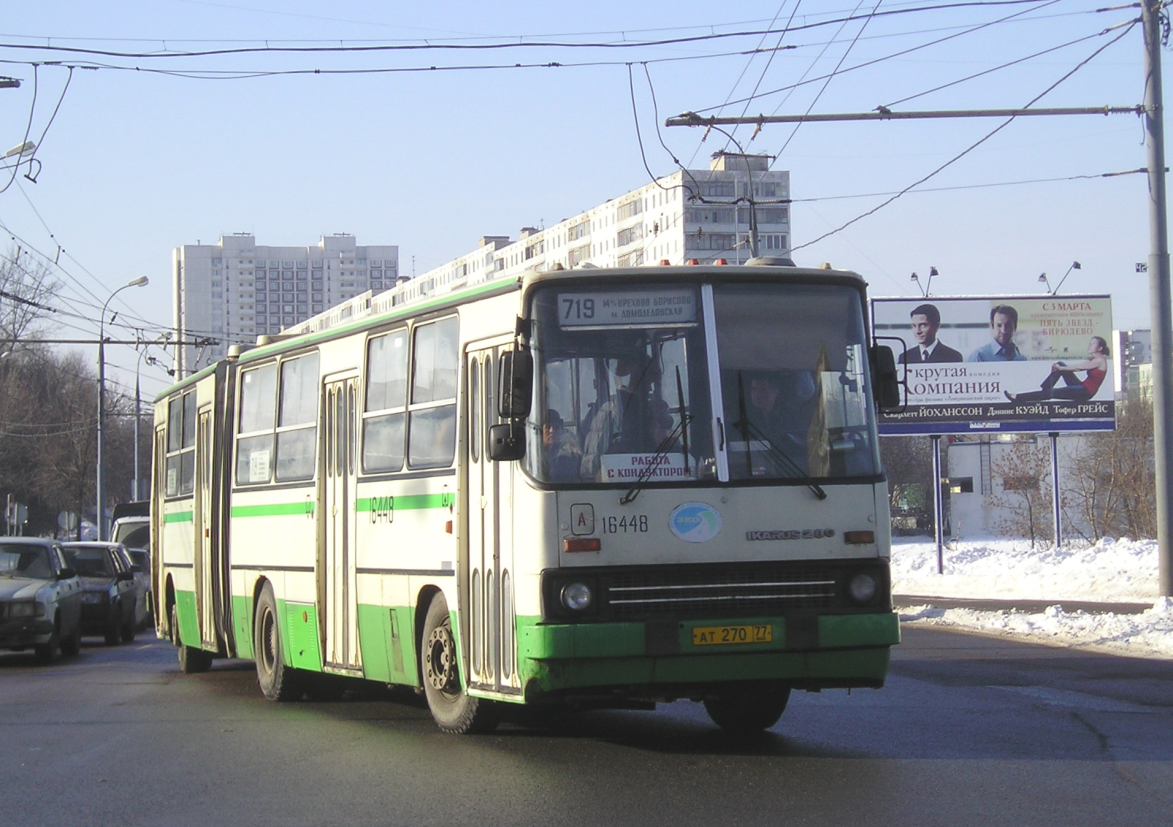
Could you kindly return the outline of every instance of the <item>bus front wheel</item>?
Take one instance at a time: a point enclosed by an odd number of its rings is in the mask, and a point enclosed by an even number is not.
[[[758,686],[730,687],[716,696],[704,698],[704,706],[712,721],[724,730],[737,735],[746,735],[761,732],[775,725],[785,710],[791,693],[790,687]]]
[[[455,734],[465,734],[491,731],[497,724],[490,702],[470,696],[461,686],[458,662],[458,652],[451,626],[451,620],[445,597],[436,593],[429,606],[425,619],[421,652],[421,663],[426,699],[435,722],[442,731]]]

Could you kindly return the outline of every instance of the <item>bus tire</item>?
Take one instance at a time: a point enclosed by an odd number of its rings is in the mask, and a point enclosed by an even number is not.
[[[429,605],[424,624],[420,658],[426,699],[435,723],[442,731],[453,734],[467,734],[490,731],[498,724],[491,702],[469,696],[460,685],[459,656],[451,627],[451,620],[445,597],[437,592]]]
[[[747,735],[762,732],[776,724],[785,710],[790,696],[791,688],[770,686],[764,687],[753,685],[728,689],[717,695],[704,699],[704,706],[712,721],[727,732],[738,735]]]
[[[254,625],[254,646],[258,683],[264,696],[270,701],[283,702],[299,700],[304,693],[303,681],[297,671],[284,664],[279,619],[275,600],[270,584],[265,584],[257,601]]]
[[[179,632],[178,614],[176,605],[173,603],[170,608],[170,623],[173,640],[176,647],[178,663],[182,674],[194,674],[209,671],[213,659],[211,654],[201,649],[184,645]]]

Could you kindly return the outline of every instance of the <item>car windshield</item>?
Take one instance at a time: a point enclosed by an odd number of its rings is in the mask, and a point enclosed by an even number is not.
[[[11,578],[49,579],[53,575],[47,549],[14,544],[0,544],[0,576]]]
[[[84,577],[113,577],[115,573],[110,556],[104,549],[96,548],[67,548],[65,552],[67,559],[78,575]]]

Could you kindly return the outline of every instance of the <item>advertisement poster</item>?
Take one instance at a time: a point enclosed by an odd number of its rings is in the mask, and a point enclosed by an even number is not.
[[[899,374],[906,382],[906,406],[880,414],[881,435],[921,435],[996,432],[1061,432],[1111,430],[1115,428],[1114,377],[1116,355],[1111,352],[1112,332],[1111,300],[1108,296],[971,297],[876,299],[872,301],[874,332],[879,344],[890,346],[896,355]]]

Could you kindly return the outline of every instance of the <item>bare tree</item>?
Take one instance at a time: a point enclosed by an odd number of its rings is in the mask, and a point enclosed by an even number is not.
[[[0,335],[3,339],[23,342],[37,337],[40,333],[40,328],[51,309],[51,304],[62,285],[52,278],[50,271],[45,265],[22,254],[19,247],[11,250],[0,259]],[[0,351],[12,350],[11,346],[0,346]]]
[[[1156,537],[1154,456],[1152,406],[1148,400],[1131,400],[1119,407],[1116,431],[1088,435],[1069,444],[1064,463],[1068,470],[1063,479],[1063,506],[1072,530],[1095,542],[1106,536],[1126,536],[1136,539]]]
[[[1037,541],[1053,539],[1053,526],[1047,518],[1052,502],[1049,448],[1033,442],[1021,441],[1013,444],[997,455],[991,462],[991,472],[996,484],[996,492],[990,499],[991,505],[1005,510],[1007,516],[997,521],[996,528],[1009,536],[1024,536],[1029,538],[1033,549]]]

